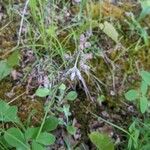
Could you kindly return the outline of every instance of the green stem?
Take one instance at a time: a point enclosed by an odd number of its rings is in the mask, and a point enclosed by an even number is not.
[[[37,140],[39,136],[42,131],[46,118],[48,114],[50,108],[53,104],[55,100],[56,93],[61,83],[55,88],[54,93],[52,97],[50,102],[49,103],[47,109],[46,107],[46,111],[42,122],[40,128],[36,137],[36,141]]]
[[[95,114],[89,110],[85,107],[86,110],[96,118],[99,120],[101,120],[110,125],[116,128],[130,136],[134,142],[136,142],[134,138],[129,132],[122,128],[110,122]]]

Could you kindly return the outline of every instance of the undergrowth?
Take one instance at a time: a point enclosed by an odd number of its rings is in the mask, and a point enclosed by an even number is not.
[[[64,1],[58,0],[29,0],[16,2],[12,0],[6,1],[0,1],[0,39],[0,82],[5,83],[7,79],[12,82],[12,89],[3,93],[0,97],[0,149],[4,150],[9,149],[28,150],[64,149],[73,150],[91,149],[108,150],[120,149],[137,150],[150,150],[149,138],[150,134],[149,130],[150,126],[149,115],[149,88],[150,84],[149,49],[149,31],[150,25],[145,18],[149,17],[150,7],[150,2],[147,0],[139,0],[136,4],[123,2],[111,3],[107,1],[81,0]],[[42,117],[36,118],[37,108],[31,111],[24,122],[21,117],[28,112],[21,111],[22,108],[27,111],[29,105],[25,105],[22,99],[25,95],[26,103],[40,101],[42,109]],[[11,23],[15,25],[16,33],[8,34],[7,30],[10,30]],[[14,90],[21,86],[24,90],[22,94],[16,95],[16,91]],[[135,9],[139,10],[137,14],[133,13]],[[78,104],[85,105],[82,109]],[[32,119],[36,120],[35,125]],[[78,113],[74,112],[76,110],[80,111]],[[4,99],[1,97],[9,97]]]

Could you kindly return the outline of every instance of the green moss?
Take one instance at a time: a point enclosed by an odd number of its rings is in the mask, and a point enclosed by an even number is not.
[[[34,100],[30,99],[27,94],[25,94],[21,96],[20,95],[25,92],[26,88],[23,86],[19,86],[19,85],[15,87],[14,86],[12,82],[12,81],[9,80],[9,78],[6,79],[1,81],[0,84],[0,99],[4,100],[8,102],[9,102],[18,96],[19,96],[18,98],[11,103],[11,105],[16,105],[18,108],[18,114],[22,122],[26,124],[29,116],[31,115],[30,122],[33,126],[34,125],[40,124],[44,114],[44,105],[42,101]],[[12,97],[8,97],[7,95],[10,91],[11,92],[14,94]]]

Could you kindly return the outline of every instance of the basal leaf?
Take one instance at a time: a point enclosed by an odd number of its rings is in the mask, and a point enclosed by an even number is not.
[[[40,133],[40,134],[36,140],[36,142],[37,142],[44,145],[50,145],[54,144],[55,140],[56,140],[54,135],[51,134],[46,132],[42,132],[44,133]]]
[[[19,148],[25,149],[29,149],[28,145],[27,145],[23,134],[20,129],[16,128],[11,128],[7,130],[4,135],[4,138],[8,144],[14,147]]]
[[[62,83],[59,87],[59,89],[64,91],[66,89],[66,85]]]
[[[71,125],[68,125],[67,128],[68,133],[71,133],[69,134],[74,135],[76,132],[77,128]]]
[[[12,69],[10,66],[9,67],[6,61],[7,60],[2,60],[1,62],[0,60],[0,80],[4,79],[6,77],[11,73]]]
[[[77,96],[77,92],[73,91],[70,91],[66,96],[65,98],[68,100],[72,101],[76,99],[78,95]]]
[[[130,101],[133,101],[137,99],[139,95],[137,91],[132,89],[133,90],[129,90],[126,94],[125,92],[125,98]]]
[[[39,129],[39,127],[30,127],[32,128],[27,128],[27,130],[25,132],[25,137],[27,140],[34,139],[35,139],[38,133]]]
[[[140,100],[140,107],[141,113],[145,113],[148,107],[148,101],[146,97],[141,97]]]
[[[43,130],[46,131],[51,131],[56,129],[59,123],[59,121],[56,117],[52,116],[48,117],[50,118],[47,118],[43,126]]]
[[[11,106],[7,109],[4,119],[5,117],[5,121],[19,122],[19,119],[17,115],[18,111],[18,108],[15,106]]]
[[[4,101],[2,100],[0,100],[0,116],[4,114],[5,113],[7,109],[9,109],[10,106]]]
[[[40,144],[33,140],[32,145],[32,150],[45,150],[45,148]]]
[[[16,106],[10,106],[5,102],[1,100],[0,101],[0,121],[7,122],[14,122],[18,123],[19,121],[19,117],[18,119],[17,113],[18,111]]]
[[[89,137],[92,143],[100,150],[114,150],[114,145],[111,138],[105,134],[102,134],[98,132],[91,132],[93,133],[89,134]]]
[[[141,85],[140,89],[143,96],[145,96],[147,92],[148,88],[148,84],[143,80],[141,83]]]
[[[143,80],[149,85],[150,85],[150,73],[146,71],[144,71],[144,70],[140,72],[140,74]]]
[[[37,89],[35,94],[37,95],[35,96],[44,97],[45,97],[49,95],[50,94],[50,90],[47,88],[39,88]]]
[[[18,51],[13,52],[9,57],[8,56],[7,62],[10,67],[13,67],[19,64],[19,58],[20,56]]]

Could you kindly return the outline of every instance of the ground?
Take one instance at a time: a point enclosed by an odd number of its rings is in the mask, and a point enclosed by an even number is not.
[[[125,96],[126,92],[131,89],[135,89],[139,90],[141,83],[140,70],[150,71],[150,49],[149,35],[150,31],[149,14],[146,14],[141,18],[145,5],[139,1],[133,0],[106,0],[102,1],[74,0],[70,1],[22,0],[14,1],[0,0],[0,64],[0,99],[10,105],[17,107],[17,114],[24,127],[22,128],[18,123],[18,127],[23,134],[29,128],[41,127],[36,137],[36,143],[38,138],[43,130],[47,118],[54,116],[59,122],[57,128],[50,132],[57,138],[53,144],[42,145],[43,149],[69,149],[80,149],[95,150],[96,146],[89,137],[89,134],[95,131],[99,133],[107,135],[113,142],[115,149],[122,150],[129,149],[134,150],[138,149],[149,150],[148,137],[149,133],[145,134],[145,130],[149,129],[149,108],[142,114],[140,110],[141,105],[137,102],[128,101]],[[16,127],[12,121],[7,121],[1,120],[1,140],[10,127]],[[5,139],[8,144],[3,143],[3,139],[0,143],[1,149],[9,149],[18,148]],[[34,150],[33,139],[25,143]],[[72,91],[75,93],[74,98],[67,98],[67,94]],[[68,126],[72,126],[76,131],[71,135]],[[134,135],[137,130],[139,134]],[[149,91],[146,96],[149,97]],[[49,93],[45,94],[47,90]]]

